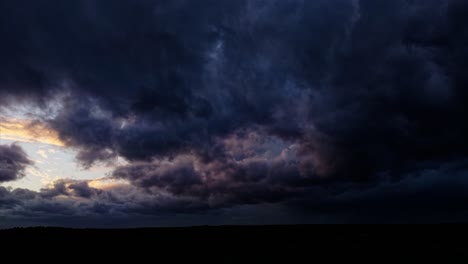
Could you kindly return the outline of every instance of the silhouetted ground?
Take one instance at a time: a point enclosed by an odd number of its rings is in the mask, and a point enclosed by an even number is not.
[[[86,254],[107,258],[131,257],[137,264],[144,260],[151,263],[169,256],[174,261],[183,259],[198,263],[200,261],[220,263],[261,262],[280,261],[284,263],[325,263],[332,260],[373,260],[377,263],[384,261],[415,261],[430,260],[439,263],[468,263],[468,233],[466,225],[408,226],[276,226],[254,227],[208,227],[104,230],[84,229],[40,228],[14,229],[0,231],[0,241],[7,242],[14,247],[42,249],[49,249],[49,253],[64,250],[69,253],[68,258],[81,258]]]

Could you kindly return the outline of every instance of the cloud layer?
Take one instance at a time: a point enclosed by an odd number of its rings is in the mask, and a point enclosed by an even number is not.
[[[440,202],[453,210],[442,213],[460,217],[462,197],[448,197],[449,189],[463,181],[464,168],[446,169],[447,164],[463,164],[468,153],[467,98],[468,36],[465,1],[358,0],[316,1],[289,0],[163,1],[107,1],[75,0],[63,2],[18,0],[13,2],[0,1],[0,35],[7,41],[0,43],[0,105],[7,109],[18,103],[42,108],[44,113],[35,120],[57,132],[61,142],[79,151],[77,158],[85,168],[100,162],[110,163],[120,156],[129,163],[114,169],[113,178],[127,180],[132,188],[145,197],[139,205],[142,210],[174,207],[174,211],[195,210],[204,211],[245,205],[288,204],[288,208],[327,210],[325,206],[350,214],[342,204],[396,203],[411,200],[413,194],[418,196],[412,207]],[[108,193],[87,188],[86,183],[77,183],[58,191],[61,195],[108,201]],[[34,194],[34,201],[49,202],[46,194],[50,190]],[[429,191],[423,179],[436,185]],[[363,219],[374,219],[374,215],[362,215]],[[427,170],[436,170],[437,178]],[[347,194],[335,197],[333,192]]]

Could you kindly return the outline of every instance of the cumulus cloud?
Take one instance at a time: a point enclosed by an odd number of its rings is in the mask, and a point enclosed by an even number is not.
[[[0,183],[5,182],[17,180],[25,176],[25,170],[28,166],[33,164],[21,147],[13,144],[11,145],[0,145]]]

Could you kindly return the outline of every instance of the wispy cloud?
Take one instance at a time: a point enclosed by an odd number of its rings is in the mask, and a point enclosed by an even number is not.
[[[0,119],[0,140],[11,140],[21,142],[37,142],[57,146],[64,146],[64,144],[59,138],[56,132],[52,130],[42,123],[25,120],[13,119]]]

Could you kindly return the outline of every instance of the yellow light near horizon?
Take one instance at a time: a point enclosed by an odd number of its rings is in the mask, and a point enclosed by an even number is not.
[[[59,138],[57,132],[52,130],[43,124],[24,120],[12,119],[10,120],[0,120],[0,140],[9,140],[23,142],[36,142],[58,146],[62,147],[65,145]]]
[[[93,188],[103,190],[110,190],[115,189],[121,187],[130,186],[130,184],[128,181],[124,180],[107,178],[100,178],[102,179],[97,179],[89,181],[88,185]]]

